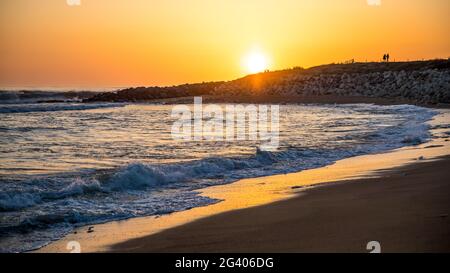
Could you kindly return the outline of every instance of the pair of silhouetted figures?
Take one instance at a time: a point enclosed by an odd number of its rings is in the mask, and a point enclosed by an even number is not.
[[[383,57],[383,61],[388,62],[389,62],[390,55],[388,54],[384,54]]]

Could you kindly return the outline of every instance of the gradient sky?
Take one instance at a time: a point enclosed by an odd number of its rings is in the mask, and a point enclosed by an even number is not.
[[[299,66],[307,67],[327,63],[343,61],[354,58],[358,61],[379,60],[385,52],[389,52],[392,59],[398,60],[440,58],[450,58],[450,0],[381,0],[381,5],[368,5],[380,0],[167,0],[81,0],[81,6],[69,6],[65,0],[0,0],[0,87],[113,87],[163,85],[219,80],[230,80],[247,74],[242,64],[244,57],[256,50],[265,54],[269,60],[271,70]]]

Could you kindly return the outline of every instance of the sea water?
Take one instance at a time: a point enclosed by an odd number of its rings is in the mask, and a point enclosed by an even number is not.
[[[173,120],[171,113],[172,105],[102,103],[94,104],[85,104],[74,102],[54,103],[10,102],[0,104],[0,252],[17,252],[35,249],[63,236],[79,226],[141,216],[160,215],[215,203],[221,201],[199,196],[196,190],[209,186],[230,183],[239,179],[299,171],[324,166],[347,157],[384,151],[408,145],[415,145],[426,141],[430,136],[427,122],[436,114],[433,110],[409,105],[381,106],[366,104],[336,105],[281,105],[279,112],[279,148],[275,151],[264,151],[257,149],[259,141],[186,141],[174,140],[171,135]]]

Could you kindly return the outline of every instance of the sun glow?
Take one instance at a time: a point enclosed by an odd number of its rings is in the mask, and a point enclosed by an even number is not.
[[[244,61],[244,65],[247,73],[257,73],[262,72],[268,69],[268,61],[267,57],[263,53],[255,51],[256,52],[252,52],[248,55],[246,57]]]
[[[243,1],[207,1],[185,0],[158,1],[100,0],[94,1],[80,0],[68,0],[69,3],[82,3],[74,6],[66,4],[66,0],[0,0],[0,87],[5,89],[12,87],[82,87],[97,89],[136,86],[169,86],[188,83],[230,80],[267,69],[276,70],[300,66],[305,68],[324,64],[344,62],[353,58],[356,62],[379,61],[385,53],[390,53],[391,59],[398,61],[444,58],[450,57],[450,19],[448,15],[450,0],[400,0],[394,1],[372,0],[337,1],[324,0],[308,1],[251,0]]]

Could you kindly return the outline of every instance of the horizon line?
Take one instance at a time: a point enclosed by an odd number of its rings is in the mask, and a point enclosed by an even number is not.
[[[81,92],[85,91],[90,92],[110,92],[119,91],[124,89],[144,87],[146,88],[157,87],[163,88],[204,83],[223,82],[227,82],[236,80],[255,75],[267,73],[278,72],[301,68],[302,69],[306,70],[318,67],[330,65],[348,65],[364,63],[395,63],[418,62],[422,62],[444,60],[450,60],[450,57],[445,58],[437,57],[435,58],[426,59],[400,60],[396,60],[388,62],[378,61],[359,61],[355,59],[350,59],[340,62],[334,62],[315,65],[307,67],[300,66],[300,65],[291,67],[273,70],[268,69],[260,72],[251,74],[246,74],[242,76],[228,80],[216,80],[196,82],[188,82],[175,84],[157,85],[140,85],[140,84],[124,86],[99,86],[95,87],[91,86],[86,87],[78,86],[58,86],[54,85],[42,86],[31,85],[27,86],[0,86],[0,91],[4,92],[11,91],[19,92],[17,91],[54,92]],[[353,63],[348,62],[353,60]]]

